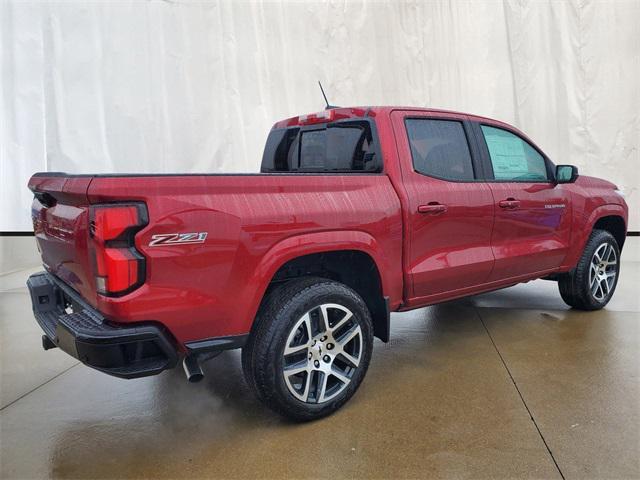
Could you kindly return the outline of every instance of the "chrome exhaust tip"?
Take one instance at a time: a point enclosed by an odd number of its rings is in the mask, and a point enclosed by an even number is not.
[[[192,383],[198,382],[202,380],[204,375],[199,361],[196,355],[189,355],[184,358],[183,363],[183,367],[188,381]]]

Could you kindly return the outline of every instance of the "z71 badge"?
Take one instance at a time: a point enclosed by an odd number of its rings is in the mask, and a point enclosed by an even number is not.
[[[162,234],[156,234],[151,237],[152,239],[148,246],[176,245],[204,243],[205,242],[208,232],[195,233],[184,233]]]

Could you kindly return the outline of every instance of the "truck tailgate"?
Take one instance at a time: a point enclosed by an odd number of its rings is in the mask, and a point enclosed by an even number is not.
[[[88,301],[92,304],[96,302],[95,280],[89,275],[92,271],[88,249],[89,208],[87,192],[92,176],[76,176],[72,177],[53,173],[35,175],[29,182],[29,187],[34,193],[32,208],[32,217],[35,235],[38,247],[45,269],[58,277],[81,294]]]

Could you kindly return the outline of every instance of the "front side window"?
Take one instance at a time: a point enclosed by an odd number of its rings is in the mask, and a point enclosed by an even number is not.
[[[481,128],[489,153],[495,180],[512,181],[548,181],[546,164],[543,156],[528,143],[516,135],[503,129],[483,125]]]
[[[462,123],[458,121],[427,119],[406,119],[406,126],[414,168],[418,172],[426,175],[449,180],[461,181],[474,180],[474,174],[471,156],[467,140]]]
[[[297,127],[284,130],[274,130],[269,134],[261,168],[261,172],[374,172],[379,170],[379,161],[376,157],[376,151],[371,128],[368,122],[341,122],[320,126],[316,129],[301,129]]]

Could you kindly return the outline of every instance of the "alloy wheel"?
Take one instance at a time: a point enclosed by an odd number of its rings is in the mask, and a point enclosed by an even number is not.
[[[604,301],[613,289],[618,271],[618,259],[614,247],[609,243],[602,243],[595,251],[592,257],[589,270],[589,286],[591,294],[596,301],[600,302]]]
[[[288,336],[283,353],[283,376],[289,392],[301,402],[318,404],[326,402],[336,397],[347,388],[360,364],[363,352],[363,340],[362,331],[357,319],[349,309],[339,304],[327,303],[315,307],[307,312],[295,323]]]

